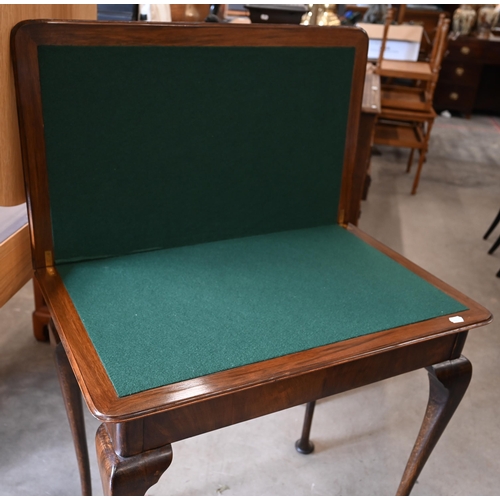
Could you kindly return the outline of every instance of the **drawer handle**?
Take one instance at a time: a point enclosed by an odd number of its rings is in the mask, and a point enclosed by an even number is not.
[[[456,75],[461,76],[464,74],[464,68],[462,67],[457,67],[455,70]]]
[[[454,101],[458,100],[459,96],[459,94],[455,92],[451,92],[453,93],[450,93],[449,98]]]
[[[470,48],[468,46],[464,46],[460,48],[462,49],[460,50],[462,54],[467,55],[470,53]]]

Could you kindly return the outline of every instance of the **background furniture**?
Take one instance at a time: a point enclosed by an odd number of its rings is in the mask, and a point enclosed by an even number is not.
[[[396,12],[395,16],[399,23],[412,23],[422,25],[424,29],[424,35],[422,38],[420,51],[424,57],[430,53],[434,44],[434,38],[436,35],[436,27],[439,21],[439,17],[443,14],[449,17],[449,13],[443,10],[443,5],[438,7],[434,5],[408,5],[402,4],[400,5],[394,5]]]
[[[97,19],[104,21],[137,21],[139,14],[139,4],[97,4]]]
[[[381,111],[380,98],[381,88],[379,75],[374,74],[371,63],[367,68],[365,79],[361,114],[359,130],[358,149],[354,185],[354,189],[361,189],[361,195],[353,198],[353,202],[357,204],[359,215],[361,212],[361,200],[366,200],[371,182],[370,167],[371,150],[374,142],[375,127],[377,118]]]
[[[264,4],[245,4],[245,8],[249,11],[249,16],[252,23],[266,23],[289,24],[300,24],[303,16],[307,12],[307,8],[303,5],[298,4],[296,5]]]
[[[24,19],[49,18],[58,19],[96,19],[96,6],[91,4],[83,5],[72,5],[54,4],[46,5],[2,4],[0,8],[0,108],[2,112],[0,124],[0,224],[3,228],[0,239],[0,307],[12,297],[32,276],[31,252],[29,238],[29,230],[26,222],[25,192],[21,160],[15,92],[10,54],[10,30],[20,21]],[[35,329],[35,336],[40,339],[40,329]]]
[[[436,31],[435,30],[440,14],[443,13],[443,6],[438,7],[431,5],[417,5],[393,4],[392,7],[394,10],[394,18],[400,24],[404,22],[422,25],[424,29],[425,35],[422,39],[420,50],[423,57],[427,56],[431,49]],[[363,14],[367,11],[368,7],[356,4],[347,4],[346,11],[358,12]],[[449,13],[445,12],[448,17]]]
[[[500,222],[500,210],[499,212],[493,221],[491,225],[485,234],[483,238],[484,239],[486,240]],[[499,237],[495,242],[488,252],[489,254],[493,254],[496,249],[500,246],[500,235]]]
[[[0,50],[2,54],[0,72],[0,109],[2,109],[2,120],[0,124],[0,149],[2,153],[0,157],[0,206],[9,206],[18,205],[25,202],[25,191],[22,171],[21,148],[19,142],[19,137],[14,84],[9,50],[10,44],[10,30],[19,22],[25,19],[84,19],[89,20],[96,19],[96,5],[89,4],[85,5],[43,4],[31,5],[15,4],[17,5],[0,5]]]
[[[468,386],[472,366],[461,354],[467,330],[491,321],[488,311],[350,225],[351,205],[367,40],[360,29],[199,25],[195,26],[157,26],[86,23],[26,23],[16,28],[13,38],[25,163],[29,185],[35,276],[48,303],[54,323],[52,332],[63,388],[85,478],[85,456],[75,376],[91,410],[102,422],[96,441],[104,490],[116,494],[143,494],[172,462],[172,442],[431,365],[431,396],[425,419],[398,492],[408,493]],[[252,84],[235,110],[217,105],[234,86],[235,77]],[[216,139],[237,145],[230,162],[205,153]],[[117,109],[108,98],[137,105]],[[93,136],[95,148],[86,147],[87,132]],[[148,120],[133,120],[146,109]],[[189,149],[194,134],[200,147]],[[140,152],[132,139],[139,134]],[[65,167],[69,160],[74,166],[70,174]],[[137,91],[147,83],[149,92]],[[46,226],[50,209],[52,227]],[[202,89],[213,98],[208,103]]]
[[[432,109],[434,93],[439,76],[446,45],[446,39],[449,28],[450,20],[445,18],[444,14],[441,14],[436,30],[436,34],[428,62],[404,62],[392,64],[389,76],[396,78],[416,80],[410,86],[407,80],[404,85],[400,84],[388,83],[383,84],[381,99],[383,108],[395,108],[401,110],[430,111]],[[383,66],[393,62],[383,60],[381,50],[376,70],[381,75],[387,74]],[[388,25],[386,23],[382,47],[385,46]],[[418,71],[412,69],[418,67]]]
[[[435,94],[434,105],[437,111],[447,110],[461,112],[468,116],[473,112],[484,112],[500,114],[500,94],[498,90],[500,86],[500,41],[480,39],[472,36],[461,36],[457,38],[449,37],[447,51],[443,60],[440,77]]]
[[[407,148],[411,149],[407,165],[407,174],[411,169],[415,148],[419,153],[419,158],[417,170],[412,187],[411,194],[415,195],[417,191],[421,172],[428,148],[429,139],[436,113],[432,109],[429,111],[410,111],[387,108],[383,108],[380,114],[375,129],[374,144]]]
[[[486,240],[500,222],[500,210],[499,212],[493,221],[491,225],[485,234],[483,238],[484,239]],[[488,252],[489,254],[493,254],[496,249],[500,246],[500,235]],[[499,270],[495,276],[500,277],[500,270]]]
[[[374,144],[411,148],[406,172],[410,172],[415,149],[419,150],[419,160],[417,170],[411,192],[412,195],[416,194],[423,164],[427,153],[431,130],[436,114],[432,106],[434,92],[439,75],[442,60],[450,21],[446,19],[444,14],[440,14],[429,62],[419,61],[415,62],[407,61],[388,61],[383,58],[389,28],[393,18],[393,11],[391,8],[387,14],[380,53],[375,71],[383,77],[382,81],[381,102],[381,109],[375,129]],[[405,83],[392,83],[392,79],[399,79]],[[390,83],[385,83],[386,79],[390,79]]]
[[[0,308],[32,277],[31,252],[26,210],[24,204],[14,207],[0,207]]]

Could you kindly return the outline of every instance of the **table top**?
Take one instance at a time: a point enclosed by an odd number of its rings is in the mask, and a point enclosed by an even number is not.
[[[118,394],[122,396],[301,351],[465,310],[464,306],[341,227],[334,225],[234,239],[125,256],[57,266],[59,273]]]

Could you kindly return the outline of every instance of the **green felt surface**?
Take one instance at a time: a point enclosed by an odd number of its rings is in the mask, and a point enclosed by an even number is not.
[[[253,47],[100,47],[40,46],[39,58],[55,260],[59,263],[211,241],[336,223],[355,48]]]
[[[464,306],[339,226],[325,226],[215,242],[86,262],[59,265],[58,270],[119,396],[123,396],[159,386],[387,329],[465,310]]]

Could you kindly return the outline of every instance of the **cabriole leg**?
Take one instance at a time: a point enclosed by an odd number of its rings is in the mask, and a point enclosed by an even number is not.
[[[467,390],[472,374],[472,364],[463,356],[457,359],[438,364],[428,368],[430,385],[430,392],[428,404],[422,425],[399,486],[397,495],[409,495],[413,486],[431,453]]]
[[[115,452],[112,442],[105,425],[103,423],[99,428],[96,435],[96,448],[104,494],[109,495],[130,496],[145,495],[148,489],[158,481],[161,475],[169,466],[172,460],[172,446],[168,445],[128,457],[121,457]]]
[[[82,402],[80,390],[77,382],[68,360],[67,356],[61,343],[54,345],[54,356],[61,389],[73,438],[79,470],[82,490],[82,495],[92,495],[91,484],[90,469]]]

